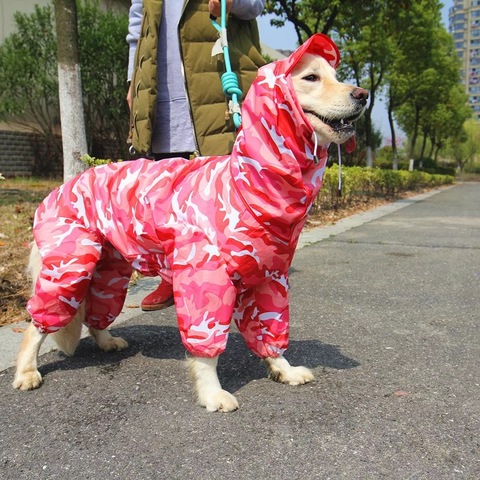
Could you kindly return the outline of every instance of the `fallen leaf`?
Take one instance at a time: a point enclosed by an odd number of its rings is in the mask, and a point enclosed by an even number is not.
[[[411,394],[411,392],[404,391],[400,390],[393,392],[389,394],[384,395],[387,397],[393,396],[391,397],[399,397],[410,396]]]

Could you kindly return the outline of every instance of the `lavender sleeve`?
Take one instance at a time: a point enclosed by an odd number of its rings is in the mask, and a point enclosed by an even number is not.
[[[264,0],[233,0],[231,11],[237,18],[244,20],[251,20],[255,18],[260,15],[264,8],[266,1]]]
[[[134,58],[138,40],[140,36],[141,26],[142,20],[142,16],[143,0],[132,0],[131,5],[129,12],[129,18],[128,33],[126,39],[129,46],[129,57],[128,66],[127,81],[131,81],[133,73],[134,67]]]

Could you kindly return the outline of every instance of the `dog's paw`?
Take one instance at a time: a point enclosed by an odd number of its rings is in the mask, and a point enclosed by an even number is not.
[[[225,413],[234,411],[238,409],[239,405],[237,399],[233,395],[226,391],[222,389],[206,394],[205,394],[198,398],[198,402],[200,405],[205,407],[208,411],[212,412],[219,411]]]
[[[18,372],[14,378],[12,385],[15,389],[24,390],[32,390],[38,388],[42,383],[42,377],[38,370],[33,370],[35,371],[31,371],[19,374]]]
[[[204,407],[209,411],[231,412],[239,408],[238,402],[234,396],[221,388],[216,369],[218,361],[218,357],[207,358],[205,357],[192,357],[187,358],[186,364],[190,375],[194,381],[198,404]]]
[[[308,368],[301,366],[296,367],[291,367],[285,371],[280,372],[276,375],[272,373],[270,374],[271,378],[278,382],[287,384],[292,385],[299,385],[303,384],[308,383],[314,380],[314,375]]]
[[[122,338],[120,337],[113,337],[112,335],[112,337],[102,342],[101,345],[99,342],[98,344],[102,351],[107,352],[115,351],[119,351],[127,348],[128,346],[128,342]]]
[[[118,351],[125,349],[128,347],[127,341],[120,337],[116,337],[112,336],[108,330],[98,330],[93,328],[89,328],[89,332],[95,340],[100,349],[105,352]]]
[[[284,357],[281,356],[277,358],[270,357],[265,359],[269,373],[269,377],[275,381],[291,385],[299,385],[308,383],[314,380],[314,374],[307,368],[302,366],[292,367]]]

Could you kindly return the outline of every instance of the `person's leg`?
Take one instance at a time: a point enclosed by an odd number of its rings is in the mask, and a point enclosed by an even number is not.
[[[143,311],[155,311],[167,308],[173,305],[174,302],[173,297],[173,289],[171,283],[164,279],[162,279],[160,285],[143,299],[141,303],[141,307]],[[191,152],[174,152],[172,153],[154,153],[155,160],[159,161],[170,158],[182,157],[188,159],[194,154]]]
[[[144,298],[141,303],[141,309],[144,311],[154,311],[164,309],[171,306],[174,302],[173,295],[173,289],[172,284],[162,278],[160,285],[152,292],[145,297]]]

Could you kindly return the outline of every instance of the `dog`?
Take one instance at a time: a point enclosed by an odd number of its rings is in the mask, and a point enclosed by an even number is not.
[[[225,349],[232,318],[252,352],[265,361],[270,378],[293,386],[310,382],[315,378],[307,367],[291,366],[283,355],[288,345],[289,329],[288,273],[300,232],[321,185],[329,143],[345,144],[352,149],[355,132],[354,122],[364,111],[369,95],[365,89],[338,82],[335,70],[341,57],[336,46],[326,35],[315,34],[289,57],[261,68],[243,103],[242,124],[231,155],[185,159],[175,158],[157,162],[143,159],[94,167],[54,190],[41,204],[35,213],[34,240],[29,265],[34,282],[34,292],[26,307],[33,319],[25,334],[18,354],[13,387],[23,390],[38,388],[43,380],[36,366],[39,349],[47,334],[51,334],[62,351],[72,356],[79,341],[82,323],[86,324],[99,347],[104,351],[121,350],[127,347],[126,340],[114,336],[106,329],[121,312],[131,274],[135,268],[145,275],[160,276],[173,284],[174,300],[181,338],[189,354],[187,361],[199,404],[210,411],[230,412],[238,409],[238,402],[232,394],[222,389],[217,373],[218,357]]]

